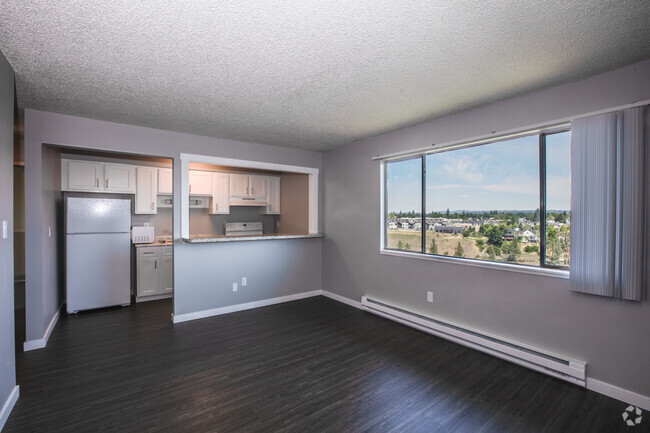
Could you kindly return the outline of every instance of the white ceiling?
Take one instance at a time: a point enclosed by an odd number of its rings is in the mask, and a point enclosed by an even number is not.
[[[0,7],[0,48],[16,71],[19,106],[113,121],[231,139],[322,150],[525,92],[592,75],[650,57],[650,2],[646,0],[553,0],[393,1],[371,0],[344,1],[328,0],[251,1],[175,0],[2,0]]]

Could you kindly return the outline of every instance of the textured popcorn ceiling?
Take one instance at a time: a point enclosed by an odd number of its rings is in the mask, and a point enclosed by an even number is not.
[[[495,100],[587,76],[650,57],[650,0],[562,0],[384,1],[380,0],[334,1],[94,0],[1,0],[0,5],[0,49],[16,70],[19,104],[24,107],[224,138],[322,150]]]

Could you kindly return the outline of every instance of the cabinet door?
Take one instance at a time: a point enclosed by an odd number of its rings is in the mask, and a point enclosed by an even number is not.
[[[135,214],[157,214],[157,209],[156,195],[157,189],[157,169],[152,167],[137,167],[136,172]]]
[[[160,259],[155,255],[148,257],[139,257],[137,260],[137,296],[139,297],[157,295],[159,290],[159,264]]]
[[[267,214],[280,214],[280,177],[268,177],[268,197]]]
[[[249,184],[248,186],[249,179],[249,175],[237,174],[231,174],[230,177],[230,197],[248,197],[248,192]]]
[[[189,191],[191,195],[212,195],[212,174],[213,173],[209,172],[190,170],[189,173]]]
[[[267,198],[267,176],[255,175],[250,175],[249,178],[249,187],[250,185],[249,197],[254,198]]]
[[[173,293],[173,256],[162,256],[160,260],[160,265],[158,270],[159,274],[159,283],[158,294],[168,294]]]
[[[171,195],[173,192],[173,174],[172,169],[162,168],[158,168],[158,194],[162,194]]]
[[[104,191],[108,192],[125,193],[135,193],[135,178],[134,167],[132,166],[120,164],[104,164]]]
[[[71,191],[102,191],[103,181],[103,175],[102,164],[98,163],[82,161],[74,161],[70,160],[68,166],[68,189]]]
[[[229,175],[225,173],[213,173],[213,193],[212,202],[209,214],[229,214],[230,212],[229,202],[230,198],[229,193]]]

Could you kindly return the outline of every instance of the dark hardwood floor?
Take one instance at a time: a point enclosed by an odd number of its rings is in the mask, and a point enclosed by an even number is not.
[[[621,416],[626,404],[322,297],[318,297],[174,325],[170,323],[171,301],[148,302],[121,309],[109,309],[61,317],[45,349],[17,354],[19,398],[3,432],[435,432],[588,432],[649,431],[650,418],[645,411],[642,425],[627,428]]]

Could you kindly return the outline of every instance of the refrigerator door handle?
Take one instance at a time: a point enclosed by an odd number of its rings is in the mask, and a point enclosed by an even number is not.
[[[157,269],[157,259],[155,259],[155,269]]]

